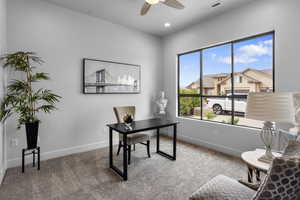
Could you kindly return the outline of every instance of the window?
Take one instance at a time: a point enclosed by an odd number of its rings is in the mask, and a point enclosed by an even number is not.
[[[181,116],[217,122],[258,128],[262,127],[262,122],[245,118],[245,113],[247,102],[247,96],[249,92],[274,92],[274,78],[273,74],[274,68],[274,43],[274,32],[272,32],[231,42],[178,55],[178,115]]]
[[[235,83],[242,83],[243,79],[243,77],[241,76],[236,76],[235,79]]]

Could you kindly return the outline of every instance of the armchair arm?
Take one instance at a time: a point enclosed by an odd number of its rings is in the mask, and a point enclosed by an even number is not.
[[[241,184],[237,181],[235,180],[222,175],[219,175],[204,185],[189,198],[191,200],[251,200],[253,196],[257,193],[253,190]]]

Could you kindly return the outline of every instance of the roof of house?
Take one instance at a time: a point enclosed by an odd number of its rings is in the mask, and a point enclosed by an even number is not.
[[[214,88],[215,84],[214,86],[214,82],[215,82],[213,78],[209,76],[203,76],[203,87],[206,88]],[[200,87],[200,79],[196,80],[198,81],[192,82],[189,86],[188,84],[187,88],[191,88],[193,84],[196,84],[196,87]]]
[[[238,72],[234,73],[235,76],[238,75],[245,77],[247,79],[248,79],[249,82],[254,83],[259,83],[260,81],[256,79],[245,74],[244,75],[245,70],[244,72]],[[227,77],[219,82],[217,83],[220,84],[228,80],[229,79],[231,79],[231,75],[228,75]]]
[[[231,76],[230,73],[219,73],[221,74],[216,74],[204,75],[203,78],[203,87],[206,88],[214,88],[215,86],[215,78],[225,77],[227,77],[218,83],[220,83],[227,80],[232,77]],[[263,74],[271,78],[272,78],[273,71],[270,69],[258,70],[250,68],[246,68],[243,72],[238,72],[234,73],[235,75],[240,74],[241,74],[246,77],[249,81],[256,83],[260,82],[260,81],[256,79],[245,74],[244,73],[249,70],[255,71]],[[196,80],[198,81],[192,82],[189,86],[188,84],[187,88],[191,88],[192,85],[195,84],[198,86],[196,87],[200,87],[200,79]]]
[[[212,74],[206,75],[204,76],[215,78],[224,77],[229,76],[227,75],[231,73],[220,73],[218,74]]]
[[[213,78],[208,76],[204,76],[203,79],[203,87],[206,88],[214,88],[215,87],[214,84],[214,79]]]
[[[270,77],[274,76],[273,75],[273,73],[272,69],[267,69],[263,70],[257,70],[255,71],[261,72],[265,74]]]

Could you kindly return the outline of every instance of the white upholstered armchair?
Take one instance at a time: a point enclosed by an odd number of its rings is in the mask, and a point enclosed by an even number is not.
[[[242,184],[235,180],[222,175],[217,176],[210,181],[204,185],[190,197],[190,200],[300,200],[300,141],[291,141],[287,147],[282,157],[276,158],[273,161],[270,169],[267,175],[257,191],[251,189]]]

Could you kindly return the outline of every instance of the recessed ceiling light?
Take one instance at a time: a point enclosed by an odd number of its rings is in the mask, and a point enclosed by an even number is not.
[[[168,22],[167,22],[163,25],[167,28],[171,26],[172,25]]]
[[[210,7],[214,7],[213,8],[221,5],[221,2],[217,2],[211,5],[213,6]]]

